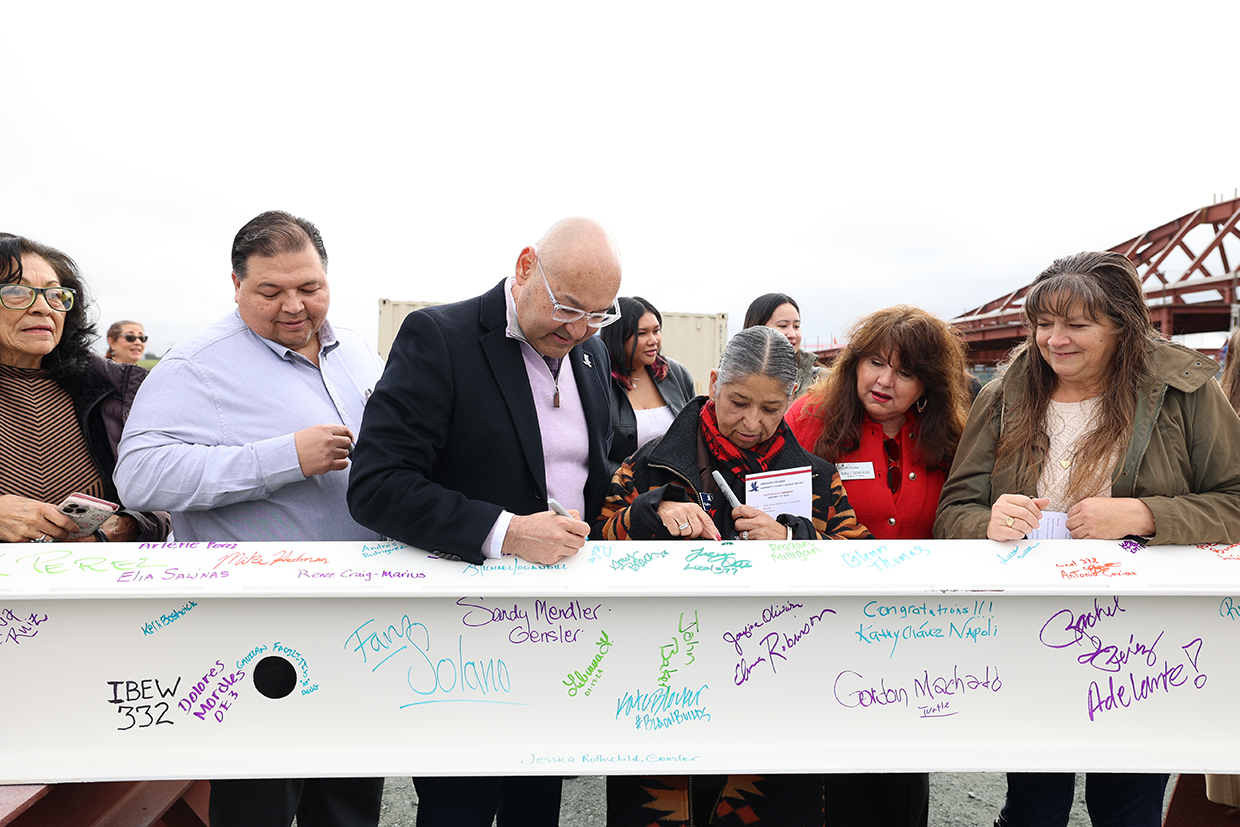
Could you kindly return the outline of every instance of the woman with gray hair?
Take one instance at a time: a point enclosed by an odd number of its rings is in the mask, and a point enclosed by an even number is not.
[[[803,450],[782,420],[793,395],[797,372],[796,353],[785,336],[768,327],[752,327],[737,333],[726,346],[718,369],[711,372],[708,397],[696,397],[683,408],[664,435],[646,445],[626,461],[615,474],[603,510],[594,523],[594,537],[611,540],[684,539],[732,540],[841,539],[869,539],[871,533],[858,524],[834,465]],[[745,475],[809,466],[813,474],[813,513],[769,515],[745,503]],[[728,494],[720,492],[712,474],[718,470],[741,505],[730,507]]]
[[[857,521],[834,465],[804,450],[783,421],[795,387],[797,371],[796,352],[784,334],[765,326],[744,329],[729,341],[717,370],[711,372],[708,397],[696,397],[685,405],[664,434],[643,446],[616,471],[602,512],[594,522],[594,537],[612,540],[729,539],[779,541],[789,539],[871,539],[871,533]],[[651,823],[648,801],[657,801],[659,825],[737,824],[737,812],[749,812],[744,824],[823,824],[823,777],[819,775],[745,776],[686,776],[609,777],[607,791],[608,827],[635,827]],[[746,475],[809,466],[812,476],[812,513],[769,515],[745,503]],[[719,492],[714,474],[717,470],[731,491]],[[729,506],[729,494],[743,504]]]

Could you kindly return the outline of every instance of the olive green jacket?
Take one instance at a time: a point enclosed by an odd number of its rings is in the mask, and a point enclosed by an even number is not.
[[[1150,366],[1139,391],[1132,438],[1111,487],[1113,498],[1138,498],[1149,507],[1156,520],[1156,534],[1147,542],[1177,545],[1240,541],[1240,422],[1214,378],[1218,364],[1194,350],[1169,342],[1151,342]],[[940,500],[934,528],[935,538],[985,538],[992,505],[1003,493],[1021,493],[1035,498],[1034,484],[1025,490],[1016,490],[1020,459],[1014,458],[994,468],[995,442],[1011,400],[1023,391],[1027,354],[1015,360],[1002,378],[984,387],[974,404]]]

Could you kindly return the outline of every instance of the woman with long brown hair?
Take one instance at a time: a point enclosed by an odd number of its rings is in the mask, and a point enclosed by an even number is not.
[[[1064,512],[1072,538],[1109,539],[1138,536],[1147,544],[1191,544],[1240,541],[1240,421],[1215,381],[1216,363],[1201,354],[1160,338],[1153,327],[1135,266],[1122,254],[1091,252],[1058,259],[1037,277],[1026,295],[1023,310],[1030,334],[1015,350],[1001,378],[984,388],[973,408],[939,506],[934,536],[1016,541],[1039,526],[1044,511]],[[1094,823],[1143,827],[1160,824],[1166,774],[1092,773],[1087,776],[1086,801]],[[1073,798],[1073,773],[1008,773],[1008,795],[997,825],[1066,825]]]
[[[827,372],[787,413],[788,425],[804,447],[837,466],[858,520],[879,539],[930,539],[939,497],[967,416],[969,401],[963,343],[945,322],[916,307],[896,306],[872,313],[856,323],[850,331],[848,343]],[[825,803],[828,824],[866,825],[870,827],[924,827],[928,819],[929,776],[925,773],[835,774],[826,776]]]
[[[858,321],[849,333],[848,343],[820,382],[792,406],[786,418],[799,441],[813,453],[837,465],[861,522],[879,539],[930,539],[940,492],[966,420],[970,402],[964,378],[964,351],[962,341],[945,322],[918,308],[901,305],[878,311]]]

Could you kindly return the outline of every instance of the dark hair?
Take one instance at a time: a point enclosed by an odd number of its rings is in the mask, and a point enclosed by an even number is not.
[[[1220,383],[1232,407],[1240,414],[1240,351],[1240,328],[1231,335],[1228,342],[1226,358]]]
[[[1127,445],[1131,438],[1139,389],[1150,353],[1149,342],[1159,337],[1152,324],[1139,277],[1132,262],[1122,254],[1111,252],[1084,252],[1061,258],[1037,276],[1026,295],[1023,310],[1028,333],[1026,340],[1014,349],[1007,365],[1026,355],[1023,394],[1013,394],[1011,407],[1005,412],[1002,433],[998,435],[995,462],[1019,455],[1023,463],[1018,490],[1035,483],[1049,440],[1044,428],[1049,401],[1058,384],[1058,376],[1042,357],[1036,341],[1037,323],[1047,316],[1069,316],[1078,310],[1095,323],[1109,318],[1117,327],[1115,335],[1120,336],[1093,429],[1081,439],[1077,460],[1072,463],[1067,495],[1074,502],[1110,481],[1115,470],[1112,454],[1116,446]]]
[[[805,413],[826,420],[813,452],[834,463],[858,448],[865,409],[858,395],[857,380],[859,362],[870,357],[890,358],[924,385],[924,405],[915,445],[926,468],[947,468],[953,459],[971,406],[965,371],[965,350],[961,338],[947,323],[918,308],[902,305],[874,312],[858,321],[848,333],[848,343],[829,368],[827,375],[809,390]]]
[[[751,303],[746,313],[743,328],[748,328],[758,326],[764,326],[774,313],[777,308],[786,303],[792,305],[800,314],[799,305],[789,296],[782,293],[768,293],[760,296]]]
[[[57,382],[88,370],[91,356],[90,345],[95,338],[96,330],[88,317],[89,301],[77,264],[68,256],[59,250],[24,237],[0,232],[0,283],[19,283],[23,274],[21,256],[39,256],[50,264],[61,286],[73,289],[76,295],[73,307],[64,314],[64,324],[60,340],[52,351],[43,357],[41,365]]]
[[[622,381],[631,376],[637,347],[636,334],[642,317],[647,313],[652,313],[662,326],[662,317],[658,310],[648,301],[641,297],[633,297],[621,297],[617,299],[621,315],[620,320],[601,329],[598,335],[607,348],[610,356],[612,374]],[[660,352],[652,369],[657,379],[662,379],[668,370],[666,358]],[[624,342],[629,339],[633,340],[629,351],[625,353]]]
[[[300,252],[309,245],[316,251],[325,270],[329,262],[323,240],[316,226],[308,220],[283,211],[267,211],[250,220],[239,230],[234,239],[231,254],[232,271],[240,279],[245,279],[249,258],[253,256],[271,257]]]

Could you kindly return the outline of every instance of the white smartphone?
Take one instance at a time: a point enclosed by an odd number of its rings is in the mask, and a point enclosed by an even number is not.
[[[79,527],[78,532],[69,534],[66,539],[78,539],[92,534],[111,516],[119,509],[120,505],[79,493],[72,493],[59,505],[58,510],[74,521]]]

